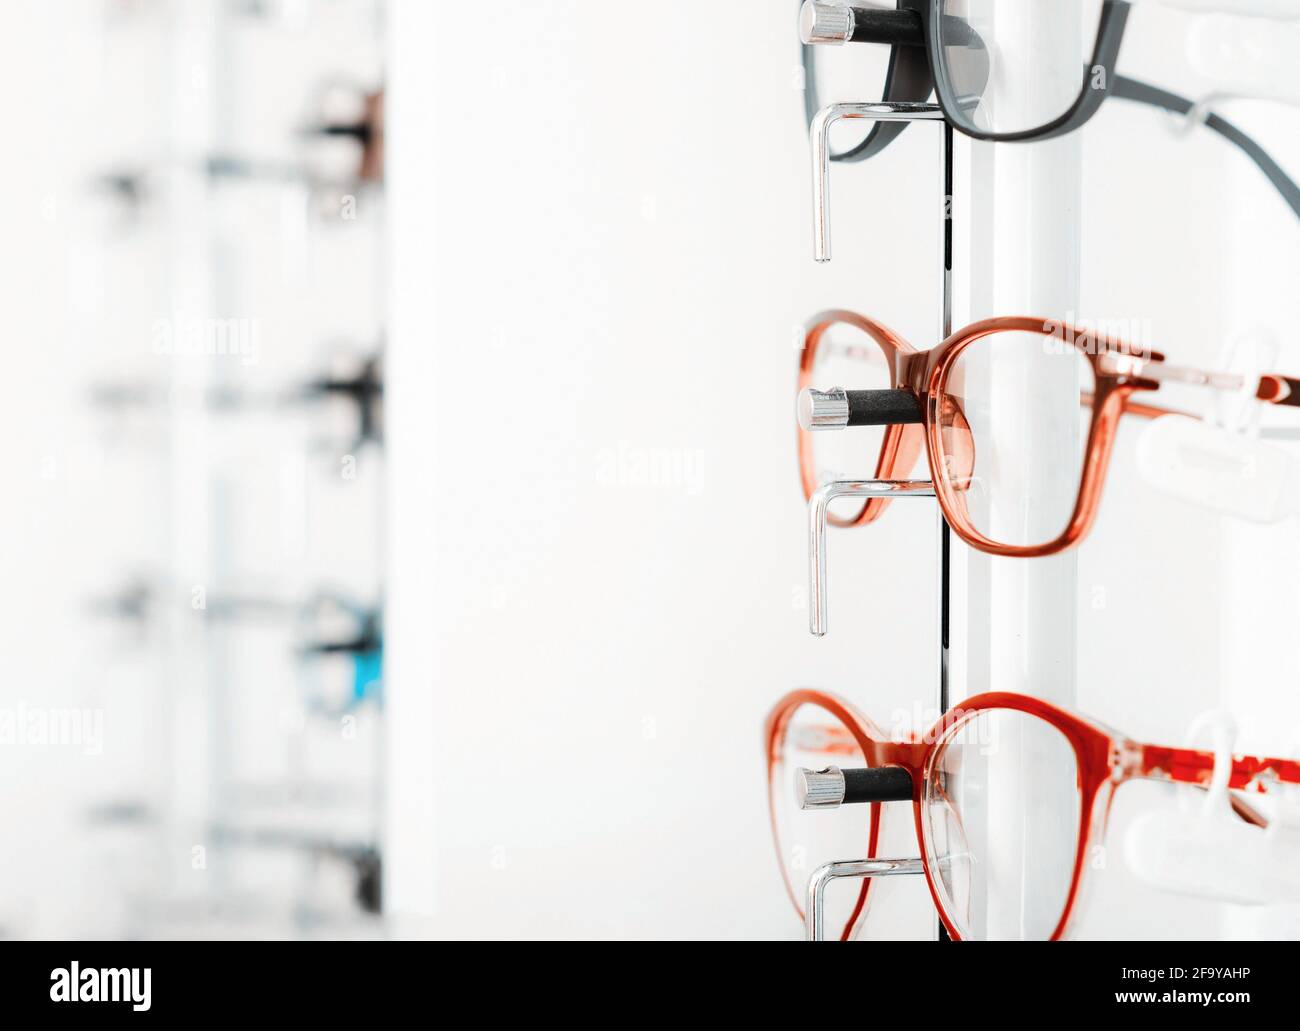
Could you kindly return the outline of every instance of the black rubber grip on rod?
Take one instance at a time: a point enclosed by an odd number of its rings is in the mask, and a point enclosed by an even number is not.
[[[916,397],[910,391],[901,389],[879,390],[845,390],[849,408],[848,426],[874,426],[921,423],[923,419],[920,405]]]
[[[925,42],[923,25],[920,14],[916,11],[904,9],[893,10],[864,8],[853,6],[853,30],[850,41],[909,46],[923,46]]]
[[[898,801],[909,801],[913,799],[913,785],[911,773],[899,767],[887,766],[875,768],[854,768],[842,769],[845,785],[844,804]]]

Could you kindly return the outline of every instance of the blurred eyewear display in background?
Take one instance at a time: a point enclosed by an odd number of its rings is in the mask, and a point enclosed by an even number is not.
[[[30,840],[5,852],[6,885],[40,885],[54,864],[71,892],[0,892],[0,932],[12,936],[372,936],[381,904],[383,771],[383,497],[384,4],[374,2],[140,2],[77,3],[63,33],[70,64],[67,89],[58,96],[60,144],[38,150],[59,214],[50,237],[66,254],[66,332],[82,340],[59,388],[73,408],[60,449],[79,468],[53,470],[48,512],[81,512],[93,544],[61,593],[77,647],[49,664],[64,677],[59,687],[12,692],[31,711],[58,703],[114,742],[91,762],[29,749],[10,752],[7,779],[46,785],[26,817]],[[96,494],[77,493],[92,467]]]

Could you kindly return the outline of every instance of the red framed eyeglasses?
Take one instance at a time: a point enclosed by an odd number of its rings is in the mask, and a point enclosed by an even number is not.
[[[885,325],[853,312],[835,309],[816,315],[808,326],[798,372],[799,400],[798,455],[805,499],[831,480],[878,479],[907,479],[924,449],[938,502],[951,529],[972,548],[996,555],[1026,557],[1050,555],[1078,544],[1095,520],[1120,418],[1126,414],[1149,418],[1172,413],[1137,399],[1169,382],[1241,393],[1270,404],[1300,406],[1300,379],[1269,374],[1252,381],[1234,373],[1199,370],[1166,363],[1164,356],[1083,327],[1028,317],[991,318],[960,329],[931,350],[919,351]],[[831,525],[854,526],[875,521],[890,501],[875,497],[850,515],[830,513]],[[814,380],[870,389],[815,391]],[[829,330],[845,326],[851,338],[830,340]],[[851,434],[818,432],[862,426]]]
[[[885,800],[911,800],[917,841],[931,895],[943,924],[955,940],[1057,940],[1065,937],[1079,906],[1090,854],[1101,844],[1114,791],[1128,781],[1144,779],[1209,787],[1215,768],[1214,752],[1141,743],[1043,700],[1012,693],[983,693],[946,712],[926,734],[890,737],[847,702],[829,693],[806,689],[789,692],[770,712],[764,730],[772,829],[787,893],[803,917],[803,889],[810,873],[826,861],[877,858]],[[1246,798],[1300,782],[1300,761],[1234,755],[1228,780],[1234,811],[1243,819],[1263,827],[1268,822]],[[850,897],[827,903],[826,929],[846,941],[862,930],[872,881],[862,880]],[[793,776],[802,769],[806,791],[800,799],[792,789]],[[861,802],[842,814],[816,810],[846,802]],[[814,797],[829,783],[841,788],[820,804]],[[807,767],[822,767],[834,765],[809,779]]]

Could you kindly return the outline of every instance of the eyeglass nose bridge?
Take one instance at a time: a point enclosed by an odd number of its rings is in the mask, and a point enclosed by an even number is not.
[[[827,535],[829,506],[836,500],[844,498],[872,498],[935,497],[935,490],[932,480],[863,480],[859,481],[833,481],[824,485],[814,492],[809,500],[809,573],[810,631],[814,636],[821,637],[827,633]]]

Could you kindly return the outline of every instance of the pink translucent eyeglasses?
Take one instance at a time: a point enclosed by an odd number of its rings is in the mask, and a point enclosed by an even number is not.
[[[959,330],[929,350],[919,351],[885,325],[848,310],[819,313],[809,324],[799,367],[800,419],[798,446],[802,486],[807,499],[826,481],[870,477],[886,480],[907,479],[924,451],[940,508],[952,531],[973,548],[999,556],[1032,557],[1057,553],[1081,541],[1095,520],[1121,415],[1151,417],[1171,413],[1137,400],[1169,382],[1242,394],[1268,404],[1300,406],[1300,379],[1275,374],[1255,378],[1172,365],[1162,355],[1059,321],[1017,316],[987,319]],[[890,500],[876,497],[851,516],[830,515],[831,525],[861,525],[880,517]]]

